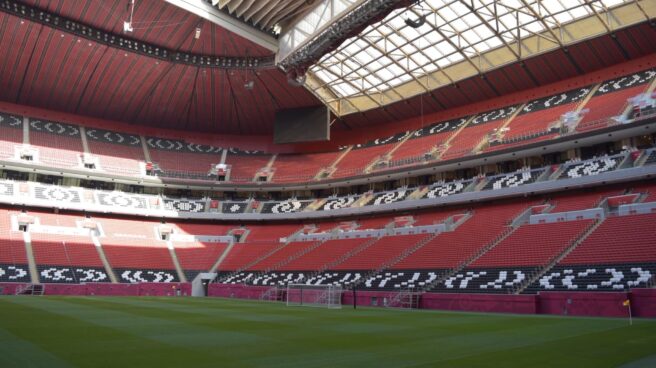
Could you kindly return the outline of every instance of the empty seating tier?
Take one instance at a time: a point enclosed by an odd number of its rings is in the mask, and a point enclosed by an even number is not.
[[[381,238],[377,241],[366,248],[345,259],[343,262],[330,268],[332,270],[375,270],[401,256],[403,252],[412,248],[422,239],[427,238],[425,233],[420,235],[392,236],[386,236]]]
[[[218,268],[219,271],[236,271],[242,269],[272,252],[283,245],[276,241],[268,241],[270,242],[260,241],[262,242],[250,243],[242,243],[234,244],[231,250]]]
[[[173,242],[176,254],[181,267],[184,271],[186,277],[190,283],[199,272],[209,272],[227,248],[227,244],[223,243],[217,243],[196,241],[194,242]]]
[[[44,283],[72,283],[95,282],[112,282],[106,273],[98,252],[89,236],[79,236],[33,233],[31,237],[31,243],[40,280]]]
[[[271,155],[253,154],[247,154],[233,153],[229,152],[225,163],[231,165],[230,174],[230,181],[235,182],[252,182],[259,171],[267,166],[271,158]]]
[[[36,119],[30,119],[30,144],[39,150],[39,162],[49,166],[67,168],[81,167],[81,158],[83,151],[82,142],[79,128],[76,126],[62,123],[45,121]]]
[[[2,134],[0,134],[0,158],[6,159],[6,158],[15,158],[15,147],[23,143],[23,118],[20,116],[0,113],[0,129]]]
[[[492,205],[482,206],[473,210],[472,217],[468,219],[452,232],[443,232],[406,258],[393,266],[394,269],[408,269],[412,270],[427,269],[437,270],[454,268],[470,258],[508,229],[508,224],[525,209],[531,204],[515,203],[514,204]]]
[[[337,240],[330,240],[325,242],[318,247],[295,259],[278,269],[288,271],[292,270],[301,271],[317,271],[332,263],[336,262],[341,258],[346,256],[351,252],[372,239],[339,239]]]
[[[341,152],[325,152],[327,153],[303,154],[288,154],[278,155],[274,163],[274,173],[273,182],[300,182],[313,180],[320,170],[329,166],[336,160]]]
[[[544,265],[567,249],[592,224],[593,220],[574,221],[528,225],[522,225],[506,238],[470,265],[471,268],[479,268],[509,266],[527,266],[531,267]]]
[[[121,282],[170,282],[179,281],[167,244],[163,241],[156,238],[154,226],[158,223],[153,222],[106,219],[98,219],[105,235],[99,239],[110,264]]]
[[[613,217],[608,218],[589,236],[566,257],[562,260],[560,264],[591,264],[598,263],[602,264],[625,263],[656,262],[656,226],[656,214]]]
[[[393,148],[395,144],[380,144],[382,145],[377,145],[360,148],[355,148],[348,152],[338,164],[337,169],[331,176],[333,178],[342,178],[344,177],[360,175],[364,173],[366,168],[378,158],[383,156]]]

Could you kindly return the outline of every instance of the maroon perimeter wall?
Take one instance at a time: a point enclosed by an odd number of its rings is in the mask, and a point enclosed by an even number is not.
[[[582,316],[626,317],[628,313],[628,308],[622,305],[625,300],[630,299],[633,316],[656,318],[656,288],[649,289],[635,289],[630,292],[545,292],[535,295],[473,294],[441,293],[426,293],[420,296],[419,308],[424,309],[493,313],[544,314]],[[211,284],[208,291],[208,296],[246,299],[260,299],[260,295],[271,288],[264,286],[254,286]],[[396,293],[387,291],[358,291],[356,295],[356,305],[361,306],[384,306],[393,300]],[[351,291],[347,290],[343,292],[342,301],[343,305],[353,305],[353,295]]]
[[[543,314],[581,316],[624,317],[628,316],[628,308],[623,305],[624,300],[630,300],[630,305],[633,316],[637,317],[656,318],[656,287],[647,289],[634,289],[629,292],[542,292],[536,295],[463,294],[452,293],[424,293],[419,300],[419,308],[424,309],[494,313]],[[45,284],[45,295],[52,295],[172,296],[178,295],[185,296],[191,295],[191,283],[171,283],[109,284],[97,283],[95,284]],[[208,296],[213,297],[248,299],[258,299],[272,287],[266,286],[258,286],[210,284],[208,290]],[[387,291],[357,291],[357,306],[386,306],[392,301],[396,293]],[[12,295],[21,284],[15,283],[0,283],[4,295]],[[346,305],[353,305],[353,293],[347,290],[343,292],[342,303]],[[268,300],[276,299],[274,295],[269,295]],[[284,290],[277,297],[284,298]]]

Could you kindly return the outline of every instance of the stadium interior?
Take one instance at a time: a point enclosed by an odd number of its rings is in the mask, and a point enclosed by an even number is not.
[[[655,367],[656,359],[656,0],[0,0],[0,367],[447,367]]]
[[[561,306],[579,297],[596,299],[597,309],[588,305],[572,314],[615,316],[626,313],[615,301],[634,298],[636,316],[656,317],[656,4],[651,0],[512,1],[382,0],[291,1],[267,7],[261,1],[147,0],[76,1],[0,0],[0,133],[0,283],[5,294],[188,295],[283,300],[289,284],[340,286],[360,293],[355,302],[345,291],[343,303],[500,312],[561,314]],[[301,128],[274,124],[278,113],[322,106],[325,115]],[[309,131],[323,127],[330,133],[318,141],[308,141]],[[276,133],[295,134],[300,141],[275,144]],[[483,295],[463,307],[446,301]],[[549,308],[546,302],[566,294]]]

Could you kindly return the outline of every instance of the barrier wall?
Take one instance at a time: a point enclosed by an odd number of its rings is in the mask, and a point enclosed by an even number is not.
[[[420,308],[456,311],[469,311],[474,312],[497,313],[533,314],[537,313],[537,295],[509,295],[487,294],[458,294],[436,293],[427,293],[421,296]]]
[[[360,291],[358,290],[356,294],[356,304],[359,306],[385,306],[397,293],[393,292],[377,291]],[[353,305],[353,294],[351,290],[345,290],[342,297],[342,303],[345,305]]]
[[[42,284],[45,286],[44,295],[87,295],[110,296],[176,296],[179,289],[181,297],[191,295],[191,283],[151,283],[129,284],[93,283],[87,284]],[[17,283],[0,283],[0,288],[4,288],[2,294],[7,295],[11,295],[15,294],[16,289],[25,284]]]
[[[649,289],[634,289],[631,291],[629,296],[631,304],[632,312],[634,316],[641,317],[656,318],[656,288]]]
[[[628,315],[627,307],[624,307],[622,303],[628,299],[628,292],[541,292],[538,294],[539,304],[538,313],[545,314],[583,316],[624,317]]]
[[[614,317],[628,317],[628,308],[622,305],[625,300],[630,299],[633,317],[656,318],[656,288],[649,289],[634,289],[629,292],[542,292],[537,295],[462,294],[436,293],[426,293],[420,296],[419,308],[424,309],[494,313],[537,314]],[[191,295],[191,283],[158,283],[124,284],[97,283],[95,284],[45,284],[45,295],[86,295],[109,296],[175,296],[179,289],[181,297]],[[272,287],[222,284],[209,284],[208,289],[208,296],[217,297],[247,299],[258,299]],[[357,306],[384,306],[389,304],[397,293],[382,291],[357,291]],[[1,295],[14,295],[16,289],[25,284],[19,283],[0,283]],[[342,296],[342,303],[346,306],[353,305],[353,295],[351,290],[345,290]]]
[[[268,286],[251,286],[243,285],[221,284],[210,284],[208,287],[208,296],[217,297],[247,299],[259,299],[262,294],[272,287]]]

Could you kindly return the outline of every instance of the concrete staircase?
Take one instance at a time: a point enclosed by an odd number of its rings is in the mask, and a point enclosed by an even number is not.
[[[171,241],[167,241],[166,243],[170,256],[175,268],[178,275],[179,280],[182,282],[187,282],[186,276],[181,266],[173,245]]]
[[[104,267],[106,273],[110,279],[112,283],[118,283],[118,280],[105,254],[101,244],[97,236],[93,235],[91,237],[92,241]]]
[[[31,279],[33,284],[40,284],[40,281],[38,272],[31,243],[31,237],[29,232],[23,232],[24,246],[25,244],[26,255],[28,262],[28,267]]]

